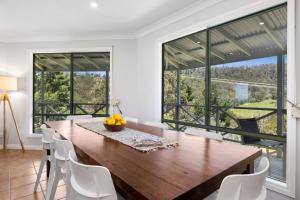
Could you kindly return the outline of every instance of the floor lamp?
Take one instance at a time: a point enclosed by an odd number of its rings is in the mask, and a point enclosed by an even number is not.
[[[3,103],[3,149],[6,149],[7,136],[6,123],[6,104],[8,104],[14,123],[14,125],[16,129],[19,141],[21,145],[22,150],[24,151],[24,147],[22,141],[21,142],[20,132],[18,126],[16,122],[15,116],[13,111],[10,99],[8,94],[7,91],[16,91],[17,89],[17,79],[16,77],[6,76],[0,76],[0,90],[3,91],[3,92],[0,97],[0,104]]]

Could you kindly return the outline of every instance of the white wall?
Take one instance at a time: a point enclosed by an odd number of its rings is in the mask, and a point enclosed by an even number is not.
[[[84,48],[96,48],[113,46],[113,86],[112,90],[114,97],[117,97],[121,99],[121,107],[126,115],[133,116],[137,116],[137,110],[135,102],[131,100],[135,97],[137,91],[135,75],[136,75],[136,59],[137,55],[136,40],[98,40],[96,41],[83,41],[61,42],[44,42],[22,43],[9,43],[5,45],[5,55],[4,64],[7,68],[3,70],[18,77],[18,84],[20,91],[11,94],[11,98],[17,118],[18,123],[22,134],[25,146],[35,146],[39,145],[40,138],[27,137],[29,136],[29,117],[30,109],[29,111],[30,100],[29,91],[33,89],[28,84],[28,80],[31,74],[32,66],[29,66],[29,58],[28,49],[39,49]],[[9,145],[13,147],[19,143],[16,137],[16,133],[10,118],[8,118],[8,123],[9,141]],[[1,55],[0,57],[0,65],[1,63]],[[0,54],[1,52],[1,45],[0,47]],[[2,116],[0,118],[1,121]]]
[[[267,1],[255,0],[251,1],[245,0],[230,0],[226,1],[223,1],[214,6],[197,13],[178,21],[168,25],[138,39],[138,68],[138,90],[140,106],[138,116],[143,120],[153,120],[160,121],[161,97],[161,83],[159,79],[161,75],[161,69],[158,68],[160,60],[159,58],[158,43],[164,40],[174,33],[180,35],[180,31],[187,32],[185,31],[196,26],[200,28],[205,28],[200,23],[215,23],[215,21],[223,22],[223,20],[228,21],[223,15],[229,13],[230,16],[234,11],[237,16],[237,12],[235,11],[250,4],[254,4]],[[297,4],[297,26],[298,34],[297,32],[298,39],[297,43],[298,49],[296,56],[300,54],[299,48],[300,44],[299,40],[300,36],[300,32],[299,28],[300,24],[300,2],[296,0]],[[268,195],[268,200],[280,200],[293,199],[291,198],[269,190]],[[300,199],[300,173],[298,169],[297,176],[297,199]],[[297,166],[300,166],[300,161],[299,156],[297,158]],[[300,99],[300,92],[298,88],[298,102]],[[298,155],[300,154],[300,147],[297,147]],[[242,16],[246,13],[238,13]],[[300,143],[300,137],[296,138]],[[300,82],[296,83],[299,88]],[[300,64],[299,58],[297,64]],[[235,17],[231,19],[237,18]]]
[[[59,42],[45,42],[23,43],[0,45],[0,73],[2,69],[1,63],[4,63],[9,72],[21,77],[20,81],[24,87],[22,91],[13,95],[13,103],[17,112],[17,119],[20,125],[21,132],[24,134],[26,145],[37,145],[40,139],[28,138],[29,130],[29,124],[27,123],[28,103],[29,99],[28,94],[29,89],[25,84],[28,80],[28,71],[30,66],[27,65],[27,60],[26,49],[32,49],[63,48],[98,47],[114,45],[113,60],[113,91],[116,97],[120,97],[122,102],[122,107],[126,115],[134,116],[144,120],[160,120],[160,109],[161,93],[160,70],[158,67],[158,60],[157,43],[163,38],[171,33],[176,33],[180,30],[184,30],[190,27],[197,26],[202,22],[206,22],[217,17],[219,21],[226,20],[221,17],[225,12],[230,13],[251,3],[263,2],[268,0],[255,0],[251,1],[245,0],[225,0],[210,8],[209,8],[168,25],[135,40],[109,40],[87,41]],[[300,55],[300,43],[299,39],[300,33],[300,2],[296,0],[297,4],[297,45],[298,49],[296,55]],[[285,200],[290,198],[268,190],[268,200]],[[298,169],[297,174],[297,187],[296,191],[300,191],[300,173]],[[15,132],[10,124],[9,134],[13,136]],[[11,144],[17,144],[15,136],[10,141]],[[299,156],[297,158],[297,166],[300,166],[300,161]],[[298,155],[300,155],[300,145],[297,149]],[[297,199],[300,199],[300,192],[297,192]],[[297,86],[299,92],[300,82],[298,82]],[[298,94],[298,103],[300,99],[300,91]],[[296,139],[300,144],[300,136]],[[300,123],[299,121],[297,130],[299,130]],[[297,65],[300,64],[298,57]]]
[[[0,75],[5,73],[6,71],[6,57],[5,46],[7,46],[3,43],[0,43]],[[2,139],[3,135],[2,137],[3,133],[1,131],[0,134],[0,148],[3,141]],[[0,113],[2,113],[2,106],[0,106]],[[2,130],[2,122],[0,125],[0,130]]]
[[[6,64],[5,66],[6,59],[5,46],[7,46],[3,43],[0,43],[0,74],[4,73],[6,70],[6,66],[5,68]]]

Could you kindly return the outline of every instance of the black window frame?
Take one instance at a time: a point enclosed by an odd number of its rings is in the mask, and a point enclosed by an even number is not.
[[[33,112],[32,121],[32,131],[34,134],[38,134],[41,132],[36,132],[35,129],[35,117],[40,116],[42,121],[41,120],[41,124],[45,123],[44,119],[43,121],[43,116],[47,117],[45,118],[52,117],[66,117],[69,115],[87,115],[85,114],[77,114],[75,113],[74,94],[74,54],[85,54],[104,53],[108,53],[110,57],[112,56],[110,51],[102,51],[100,52],[96,51],[94,52],[68,52],[46,53],[33,53],[33,76],[32,81],[33,79],[32,86],[33,90],[32,101],[32,114]],[[60,114],[40,113],[42,114],[35,113],[35,77],[36,73],[35,60],[37,54],[69,54],[70,56],[70,105],[69,103],[70,109],[70,113],[68,114]],[[108,117],[109,115],[110,99],[110,85],[111,61],[109,58],[109,65],[108,70],[105,71],[106,75],[106,79],[105,83],[106,85],[105,98],[106,100],[104,106],[105,110],[105,114],[95,114],[97,113],[90,114],[94,117]],[[101,71],[103,70],[98,70]]]
[[[277,9],[282,7],[287,6],[287,2],[279,5],[266,9],[223,23],[208,28],[188,35],[183,36],[179,38],[166,42],[162,44],[162,77],[161,86],[162,90],[161,107],[161,122],[169,124],[175,124],[174,129],[181,132],[183,126],[184,127],[188,126],[192,127],[201,128],[214,131],[221,132],[229,133],[263,139],[269,139],[275,141],[282,142],[286,143],[286,135],[282,134],[283,126],[283,114],[286,114],[286,110],[283,105],[284,91],[283,92],[284,87],[283,84],[284,80],[282,72],[284,68],[284,64],[282,63],[284,55],[277,55],[277,106],[276,110],[277,122],[277,135],[273,135],[262,133],[259,134],[251,132],[246,132],[241,130],[221,127],[210,125],[210,120],[211,108],[210,103],[211,79],[210,81],[211,75],[210,68],[211,70],[210,60],[211,62],[210,53],[210,33],[213,29],[244,19],[266,12]],[[173,42],[194,34],[200,33],[202,32],[206,32],[206,63],[205,68],[206,72],[205,77],[205,112],[206,110],[205,124],[204,125],[197,123],[186,122],[178,120],[172,120],[164,118],[165,114],[164,109],[164,100],[165,96],[164,91],[164,82],[165,62],[164,57],[165,49],[165,45],[168,43]],[[178,93],[178,87],[176,93]],[[182,127],[178,126],[181,125]],[[175,81],[178,82],[178,80]]]

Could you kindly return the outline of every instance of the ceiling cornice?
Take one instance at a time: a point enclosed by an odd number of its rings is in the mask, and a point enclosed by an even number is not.
[[[141,29],[136,33],[136,37],[139,38],[151,33],[170,24],[174,23],[180,20],[190,16],[196,13],[215,5],[223,1],[227,1],[225,0],[204,0],[206,1],[201,1],[194,3],[189,6],[182,9],[164,18]]]
[[[98,40],[127,40],[136,39],[136,34],[134,33],[108,33],[104,34],[93,34],[69,35],[58,35],[52,36],[54,35],[44,36],[38,36],[18,37],[1,37],[0,35],[0,43],[16,43],[37,42],[51,42],[72,41],[86,41],[91,40],[89,41]]]

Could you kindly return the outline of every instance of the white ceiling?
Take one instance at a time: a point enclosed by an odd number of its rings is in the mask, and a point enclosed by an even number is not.
[[[204,1],[202,0],[0,0],[0,41],[10,40],[16,38],[60,36],[70,36],[105,34],[133,34],[145,27],[173,14],[173,13],[183,9],[194,3]],[[90,7],[91,2],[95,2],[99,5],[96,9]]]

